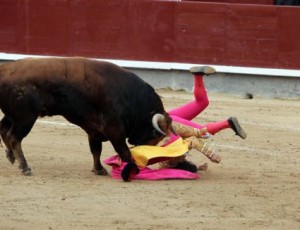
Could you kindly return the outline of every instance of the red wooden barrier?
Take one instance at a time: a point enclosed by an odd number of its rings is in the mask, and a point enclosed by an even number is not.
[[[300,7],[283,7],[262,4],[258,5],[183,1],[185,2],[168,1],[112,0],[108,1],[94,0],[26,0],[0,0],[0,52],[31,54],[73,56],[83,56],[103,58],[152,61],[214,64],[221,65],[300,69],[300,31],[295,28],[300,28]]]

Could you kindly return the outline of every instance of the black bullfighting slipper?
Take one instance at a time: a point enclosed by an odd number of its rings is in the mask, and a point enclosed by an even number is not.
[[[231,128],[232,128],[236,135],[240,136],[242,139],[246,139],[247,137],[247,135],[243,128],[241,127],[236,117],[230,117],[228,120],[228,122]]]
[[[123,169],[121,173],[122,179],[126,182],[130,181],[132,177],[133,177],[139,173],[141,171],[137,168],[139,167],[134,163],[132,162],[128,162]]]
[[[187,171],[194,173],[196,173],[198,170],[196,165],[189,161],[185,160],[183,161],[178,163],[177,166],[174,167],[174,169],[179,169]]]
[[[216,71],[213,67],[209,66],[195,66],[190,68],[190,72],[197,75],[207,75],[215,73]]]

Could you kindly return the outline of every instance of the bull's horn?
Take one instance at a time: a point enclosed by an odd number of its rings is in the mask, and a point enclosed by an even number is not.
[[[160,129],[159,124],[158,126],[159,121],[164,121],[165,119],[165,118],[162,114],[156,113],[158,114],[153,115],[152,120],[152,124],[155,130],[162,134],[166,136],[167,134],[163,131]]]

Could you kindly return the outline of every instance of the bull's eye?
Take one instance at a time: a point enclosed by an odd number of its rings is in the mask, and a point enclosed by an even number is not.
[[[152,130],[152,136],[154,137],[158,137],[162,136],[162,134],[156,130],[154,130],[156,129]]]
[[[156,130],[152,130],[152,135],[154,138],[157,134]]]

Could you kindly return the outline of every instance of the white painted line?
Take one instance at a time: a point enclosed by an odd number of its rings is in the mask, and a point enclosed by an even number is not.
[[[290,127],[284,127],[278,126],[271,124],[264,123],[248,122],[241,122],[241,124],[246,124],[261,127],[270,127],[279,130],[286,130],[300,132],[300,128]],[[37,120],[37,123],[52,125],[64,126],[73,127],[79,127],[71,123],[61,122],[50,121],[44,120]]]
[[[278,155],[282,154],[282,152],[274,150],[267,150],[256,148],[254,148],[250,147],[252,148],[247,147],[235,146],[228,145],[216,144],[217,147],[237,150],[242,151],[250,152],[255,153],[267,155]]]
[[[214,65],[208,64],[215,68],[217,72],[222,73],[242,74],[251,75],[277,76],[286,77],[300,77],[300,70],[296,69],[288,69],[266,68],[246,67],[234,66],[230,66]],[[192,66],[199,65],[209,65],[204,63],[186,63],[164,62],[137,61],[131,60],[104,59],[94,59],[97,60],[101,60],[111,62],[123,67],[128,68],[154,69],[169,70],[184,70],[188,71]],[[32,57],[39,58],[47,58],[51,57],[64,58],[61,56],[55,56],[33,55],[18,54],[8,53],[0,53],[0,60],[16,60],[24,58]]]
[[[296,131],[300,131],[300,128],[290,127],[284,126],[286,127],[280,126],[279,126],[271,124],[264,123],[248,122],[243,122],[240,124],[245,124],[258,126],[263,127],[268,127],[273,128],[279,130],[283,130]]]
[[[218,147],[230,149],[233,149],[242,151],[258,153],[261,153],[270,155],[281,154],[281,152],[272,150],[273,151],[264,150],[256,148],[250,147],[252,148],[247,147],[235,146],[218,144],[214,144]],[[75,125],[70,123],[61,122],[47,121],[43,120],[39,120],[36,122],[45,125],[63,126],[66,127],[79,128],[79,127]],[[266,124],[259,124],[252,122],[243,122],[246,124],[261,126],[270,126],[278,129],[282,129],[283,128],[274,125]],[[300,131],[300,129],[297,129],[297,128],[293,130]]]

